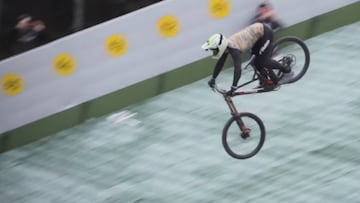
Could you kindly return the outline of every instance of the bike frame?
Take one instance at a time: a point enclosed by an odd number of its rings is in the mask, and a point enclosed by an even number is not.
[[[253,54],[246,64],[243,69],[245,70],[249,68],[249,66],[253,68],[254,73],[251,80],[237,86],[236,89],[239,89],[252,83],[259,80],[260,77],[262,77],[261,74],[252,64],[255,58],[255,54],[254,56]],[[249,94],[262,93],[271,91],[275,91],[279,89],[279,88],[274,89],[270,90],[266,90],[266,89],[261,87],[259,88],[251,89],[247,90],[243,90],[234,92],[234,96],[245,95]],[[268,70],[271,71],[273,70]]]
[[[252,94],[263,93],[272,91],[276,91],[280,88],[279,87],[269,90],[262,87],[253,89],[251,89],[236,91],[231,96],[227,94],[227,91],[223,89],[220,89],[215,85],[213,90],[221,94],[226,102],[230,110],[232,116],[235,116],[239,114],[239,113],[232,99],[232,97],[237,96]],[[260,79],[258,77],[262,77],[260,73],[252,64],[255,58],[255,54],[254,56],[253,54],[246,64],[243,69],[245,70],[249,68],[249,66],[251,66],[254,72],[252,79],[248,81],[243,83],[236,87],[237,90],[250,84]]]

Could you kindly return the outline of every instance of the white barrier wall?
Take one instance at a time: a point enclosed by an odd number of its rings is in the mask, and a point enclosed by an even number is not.
[[[0,134],[85,102],[131,85],[206,57],[208,55],[200,49],[200,45],[206,40],[209,35],[218,32],[230,34],[245,26],[253,15],[256,7],[262,0],[165,0],[165,1],[58,40],[28,52],[5,60],[0,62],[1,91],[0,96]],[[280,17],[286,25],[291,25],[357,1],[354,0],[327,0],[325,5],[323,0],[304,1],[300,0],[274,0],[272,2]]]

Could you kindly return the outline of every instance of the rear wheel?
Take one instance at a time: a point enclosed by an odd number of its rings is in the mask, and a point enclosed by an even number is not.
[[[295,75],[285,83],[292,83],[297,81],[302,78],[305,74],[309,67],[310,61],[310,55],[309,50],[305,43],[300,39],[296,37],[288,36],[279,39],[274,43],[272,53],[272,58],[282,63],[286,63],[287,61],[291,62],[290,65],[291,68]],[[277,70],[276,74],[280,79],[283,75],[283,72]]]
[[[263,145],[265,140],[265,128],[263,123],[260,118],[255,115],[251,113],[240,113],[240,114],[229,119],[225,125],[223,130],[222,139],[222,143],[225,150],[231,157],[238,159],[246,159],[251,157],[255,155],[259,152]]]

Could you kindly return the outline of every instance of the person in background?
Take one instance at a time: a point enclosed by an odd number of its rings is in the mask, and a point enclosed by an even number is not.
[[[277,16],[277,14],[270,3],[266,2],[264,2],[259,5],[256,10],[256,13],[250,24],[252,24],[256,22],[265,23],[269,25],[273,30],[273,31],[277,31],[283,27],[282,23],[279,20]]]
[[[45,31],[46,27],[43,21],[35,19],[30,15],[26,14],[23,14],[17,18],[17,22],[15,26],[12,30],[10,35],[12,44],[11,47],[11,54],[14,55],[19,54],[41,45],[45,43],[47,39]]]

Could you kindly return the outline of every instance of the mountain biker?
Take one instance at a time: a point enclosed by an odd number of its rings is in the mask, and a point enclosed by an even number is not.
[[[241,54],[250,49],[255,56],[254,66],[260,72],[262,76],[266,77],[266,80],[260,79],[260,86],[267,90],[271,90],[278,86],[279,80],[276,75],[272,74],[272,72],[267,73],[266,69],[276,69],[281,70],[284,74],[281,82],[285,82],[293,76],[290,65],[291,61],[285,61],[284,63],[280,63],[272,59],[271,58],[271,48],[273,40],[273,31],[268,25],[261,23],[254,23],[227,38],[221,34],[214,34],[200,47],[207,51],[212,51],[212,59],[218,59],[211,78],[208,83],[211,88],[214,88],[215,82],[216,79],[223,67],[227,57],[230,54],[233,60],[234,68],[233,82],[230,91],[228,91],[228,95],[232,95],[236,89],[239,80],[241,76]]]

